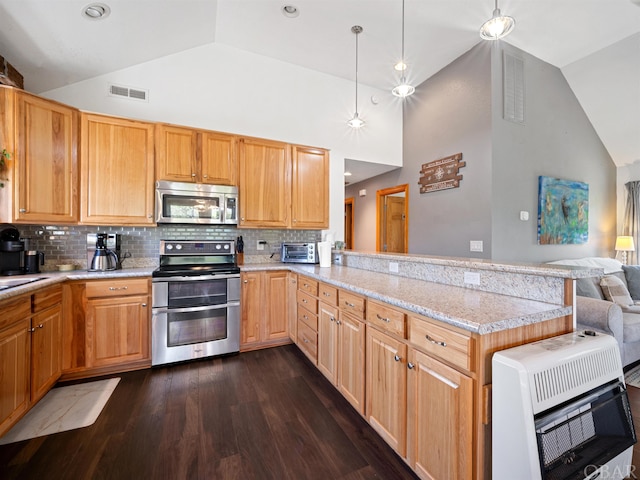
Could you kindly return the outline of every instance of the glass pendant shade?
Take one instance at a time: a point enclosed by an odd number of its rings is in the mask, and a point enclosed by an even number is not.
[[[480,29],[480,37],[486,40],[496,40],[504,37],[510,33],[514,29],[515,23],[514,17],[506,16],[501,14],[499,8],[496,8],[491,19],[485,22]]]
[[[354,115],[347,123],[349,126],[355,129],[361,128],[366,123],[359,116],[358,112],[355,112]]]
[[[392,94],[397,97],[404,98],[411,95],[415,92],[415,88],[411,85],[407,83],[404,73],[407,67],[405,62],[404,51],[405,29],[405,3],[404,0],[402,2],[402,23],[401,56],[402,54],[401,60],[393,67],[398,71],[403,72],[399,84],[392,89]]]
[[[406,82],[406,78],[402,77],[399,85],[393,88],[392,93],[394,95],[403,98],[409,96],[415,92],[415,88]]]

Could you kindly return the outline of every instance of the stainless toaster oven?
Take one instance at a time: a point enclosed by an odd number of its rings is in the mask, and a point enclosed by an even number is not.
[[[288,243],[282,243],[281,254],[281,261],[288,263],[304,263],[315,264],[319,262],[319,261],[316,243],[312,242],[300,243]]]

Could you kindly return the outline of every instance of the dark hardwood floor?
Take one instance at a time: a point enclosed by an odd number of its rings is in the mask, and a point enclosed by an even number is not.
[[[295,346],[290,345],[231,356],[121,374],[120,382],[95,424],[89,427],[7,445],[0,447],[0,479],[172,479],[302,480],[307,479],[415,479],[415,475],[311,364]],[[640,389],[637,403],[640,414]]]

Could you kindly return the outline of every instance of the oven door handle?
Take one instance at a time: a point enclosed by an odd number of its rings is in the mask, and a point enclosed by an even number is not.
[[[156,307],[152,309],[152,314],[171,313],[185,313],[203,311],[210,310],[225,309],[228,307],[237,307],[241,304],[237,302],[229,302],[225,304],[215,305],[209,305],[193,307],[176,308],[166,307]]]
[[[156,277],[152,277],[152,282],[158,283],[163,282],[178,282],[191,281],[195,282],[198,281],[219,280],[231,278],[240,278],[240,275],[236,273],[232,273],[228,274],[213,274],[209,275],[205,274],[204,275],[182,276]]]

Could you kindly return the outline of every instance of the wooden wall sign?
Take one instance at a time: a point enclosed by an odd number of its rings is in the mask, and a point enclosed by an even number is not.
[[[418,183],[420,186],[420,193],[425,193],[459,187],[463,176],[458,173],[459,168],[466,166],[466,163],[461,161],[462,157],[462,152],[454,155],[423,164],[420,172],[421,176]]]

